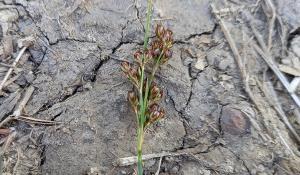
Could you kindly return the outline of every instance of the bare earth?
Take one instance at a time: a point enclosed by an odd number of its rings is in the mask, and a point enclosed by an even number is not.
[[[0,98],[0,105],[18,89],[22,90],[31,85],[36,88],[25,109],[27,115],[34,118],[62,122],[49,126],[19,121],[10,122],[6,127],[14,127],[17,134],[6,150],[1,162],[4,174],[44,174],[55,175],[98,174],[125,175],[134,173],[135,165],[127,166],[117,166],[113,164],[118,158],[136,156],[136,126],[135,117],[127,101],[127,91],[132,87],[120,71],[120,64],[122,60],[132,61],[132,55],[135,49],[142,47],[144,31],[146,1],[122,0],[1,0],[0,5],[0,20],[2,29],[0,33],[1,47],[12,37],[13,57],[18,53],[17,40],[29,36],[36,37],[34,45],[27,50],[28,59],[22,66],[21,74],[16,81],[4,89],[8,95]],[[267,175],[300,174],[300,160],[296,141],[273,108],[266,101],[258,88],[252,90],[266,110],[266,116],[256,107],[245,91],[241,75],[229,46],[217,21],[211,11],[211,0],[154,0],[153,24],[162,23],[173,30],[175,39],[173,58],[159,70],[157,81],[163,86],[165,93],[163,104],[167,112],[166,117],[146,131],[144,146],[144,154],[167,152],[177,153],[181,152],[188,153],[178,156],[167,156],[162,158],[160,175],[245,175]],[[242,51],[243,42],[251,40],[243,38],[242,25],[242,11],[256,10],[254,20],[259,32],[267,39],[268,21],[259,3],[255,8],[255,0],[223,0],[216,3],[218,8],[231,7],[240,7],[240,9],[223,15],[233,37]],[[286,27],[286,50],[291,53],[292,42],[300,33],[300,0],[274,0],[277,12]],[[281,103],[296,131],[300,134],[300,126],[291,112],[296,106],[276,79],[269,70],[272,82],[276,85]],[[262,75],[269,67],[258,57],[249,56],[247,65],[252,75]],[[144,162],[145,174],[154,174],[158,169],[159,157]],[[280,55],[281,42],[279,38],[280,32],[274,33],[272,53]],[[259,87],[256,82],[250,78],[250,88]],[[249,33],[250,26],[245,25],[244,32]],[[280,31],[277,22],[274,31]],[[2,118],[12,114],[10,110]]]

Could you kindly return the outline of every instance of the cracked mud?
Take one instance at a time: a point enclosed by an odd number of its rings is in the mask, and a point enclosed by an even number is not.
[[[5,21],[15,21],[13,25],[2,25],[2,32],[7,26],[15,38],[23,36],[34,35],[38,38],[34,46],[29,49],[30,57],[28,65],[33,71],[31,83],[36,89],[26,108],[27,114],[36,118],[64,122],[61,126],[36,126],[32,133],[38,142],[33,148],[31,143],[26,143],[28,147],[25,155],[35,168],[20,165],[19,174],[87,174],[94,168],[101,174],[132,174],[135,166],[123,167],[114,167],[112,163],[118,158],[135,155],[136,135],[135,118],[126,100],[127,92],[131,87],[127,80],[123,77],[119,67],[122,60],[132,61],[131,57],[134,50],[141,47],[143,40],[146,2],[130,0],[95,1],[83,0],[57,0],[51,1],[35,0],[29,1],[19,0],[13,1],[5,0],[0,2],[7,9]],[[299,174],[299,162],[284,158],[286,154],[285,147],[277,143],[265,142],[260,136],[242,110],[247,109],[254,115],[258,115],[243,89],[242,81],[230,50],[218,25],[210,12],[209,4],[210,0],[197,1],[163,0],[154,2],[154,19],[163,19],[152,23],[162,22],[174,31],[175,39],[173,58],[165,66],[160,69],[157,78],[164,88],[166,93],[163,104],[167,112],[166,117],[146,131],[144,147],[144,153],[190,151],[191,155],[162,158],[161,174],[203,175],[218,174],[257,174],[261,175],[272,174],[286,174],[285,170]],[[299,13],[289,17],[287,8],[278,9],[294,27],[299,26]],[[154,174],[157,169],[158,159],[145,161],[145,174]],[[20,124],[20,130],[30,126]],[[24,135],[30,134],[24,130]],[[282,132],[287,133],[286,129]]]

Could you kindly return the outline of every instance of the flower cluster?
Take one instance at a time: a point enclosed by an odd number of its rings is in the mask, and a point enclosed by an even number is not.
[[[172,57],[172,53],[171,49],[173,45],[173,33],[171,30],[167,29],[160,25],[157,25],[155,32],[156,34],[156,38],[151,44],[151,48],[153,55],[154,58],[159,59],[157,58],[161,59],[161,63],[163,63],[167,62],[170,57]]]
[[[121,67],[122,71],[124,72],[126,76],[133,85],[137,88],[139,88],[140,74],[137,68],[136,68],[132,66],[127,62],[122,62]]]
[[[171,58],[172,54],[171,49],[173,45],[173,34],[171,30],[165,28],[161,25],[157,25],[155,32],[156,36],[150,44],[149,48],[143,50],[137,50],[134,54],[134,61],[136,64],[132,65],[127,62],[123,62],[121,66],[122,70],[130,81],[135,87],[133,90],[128,92],[128,100],[137,116],[144,115],[143,125],[144,127],[155,122],[164,116],[165,112],[158,104],[161,99],[163,95],[163,91],[153,81],[155,73],[160,65],[166,62]],[[151,74],[147,75],[144,75],[144,70],[145,66],[151,66],[152,70]],[[142,103],[140,100],[139,96],[142,96]],[[155,64],[147,64],[151,62]],[[142,104],[144,108],[141,108]],[[145,109],[142,112],[141,109]]]

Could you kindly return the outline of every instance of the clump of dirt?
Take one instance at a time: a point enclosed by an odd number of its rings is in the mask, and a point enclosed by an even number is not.
[[[135,50],[142,47],[146,6],[144,1],[129,0],[125,1],[57,0],[47,2],[40,0],[26,1],[20,0],[14,1],[6,0],[0,3],[0,15],[1,27],[0,38],[2,43],[0,51],[4,50],[1,59],[18,51],[17,47],[9,48],[5,42],[7,37],[12,37],[11,45],[16,45],[18,39],[32,35],[36,37],[34,45],[27,50],[28,60],[21,67],[25,70],[12,87],[6,89],[6,93],[10,95],[31,85],[36,89],[26,106],[25,113],[33,118],[59,122],[55,125],[47,126],[19,121],[11,122],[9,126],[14,126],[16,135],[3,156],[5,173],[34,174],[133,174],[135,166],[119,167],[112,164],[119,158],[136,155],[136,128],[135,117],[126,99],[127,93],[131,86],[121,73],[120,64],[123,60],[132,61],[132,55]],[[144,146],[144,154],[167,152],[186,152],[178,156],[166,156],[161,161],[160,174],[206,175],[213,174],[300,174],[298,153],[292,153],[285,148],[287,144],[293,149],[298,147],[288,130],[272,108],[264,102],[269,118],[264,117],[249,98],[233,56],[221,29],[211,12],[210,0],[192,1],[169,0],[163,1],[156,0],[154,4],[153,24],[162,22],[174,31],[175,40],[173,58],[159,70],[157,78],[166,93],[164,98],[163,105],[167,112],[166,117],[146,131]],[[298,13],[293,13],[279,1],[276,4],[290,32],[300,26],[295,19],[300,17]],[[267,67],[262,61],[253,59],[248,62],[253,74],[262,74]],[[157,170],[159,158],[145,161],[145,174],[154,174]],[[227,5],[250,8],[255,1],[227,1]],[[238,30],[231,29],[231,33],[237,40],[243,36]],[[257,5],[258,22],[265,23],[261,10]],[[228,22],[229,26],[238,26],[239,21],[235,19]],[[9,97],[0,97],[0,105],[6,104]],[[277,133],[278,129],[287,142],[283,144]],[[6,118],[14,109],[9,109],[2,115]],[[300,3],[289,0],[287,4]],[[286,104],[294,104],[289,100],[285,100]],[[280,46],[274,44],[274,50]],[[234,16],[236,12],[228,12]]]

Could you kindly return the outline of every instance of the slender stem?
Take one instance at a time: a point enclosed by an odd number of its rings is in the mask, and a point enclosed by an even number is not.
[[[145,94],[143,107],[144,105],[145,109],[145,111],[148,106],[148,99],[149,89],[154,78],[155,73],[157,70],[159,66],[161,58],[164,52],[163,50],[162,52],[158,58],[157,59],[154,67],[152,71],[151,75],[148,82],[148,79],[147,81]]]
[[[161,59],[162,55],[163,57],[164,52],[163,50],[157,59],[155,65],[153,69],[149,80],[149,82],[150,86],[154,78],[154,76],[159,66]]]
[[[139,110],[138,119],[137,124],[138,122],[138,128],[137,132],[138,136],[137,141],[137,145],[138,165],[138,175],[143,175],[142,158],[142,147],[144,136],[144,131],[145,113],[145,109],[144,100],[143,91],[144,77],[145,71],[144,73],[145,67],[145,59],[146,55],[145,53],[148,46],[149,35],[150,31],[151,16],[152,10],[152,0],[148,0],[147,9],[147,13],[146,28],[144,40],[144,51],[142,59],[142,63],[140,67],[141,71],[140,85],[139,92]]]
[[[138,128],[138,144],[137,148],[138,146],[137,150],[138,154],[137,153],[138,157],[138,175],[143,175],[143,171],[142,158],[142,146],[144,137],[144,133],[143,126],[142,126]]]
[[[141,124],[142,120],[141,120],[143,116],[143,107],[144,109],[143,102],[143,90],[144,74],[144,67],[142,64],[141,69],[141,77],[140,81],[139,96],[139,120],[137,121],[138,123],[138,128]]]

